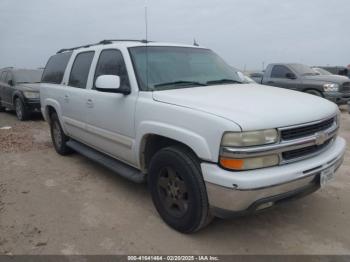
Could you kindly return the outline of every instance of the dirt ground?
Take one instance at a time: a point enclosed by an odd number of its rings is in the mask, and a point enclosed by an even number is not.
[[[232,254],[350,254],[350,144],[343,165],[337,174],[337,179],[321,190],[303,199],[283,205],[257,215],[227,220],[216,219],[210,226],[193,235],[185,235],[175,232],[163,223],[152,204],[146,185],[138,185],[121,178],[97,164],[77,154],[66,157],[58,156],[52,147],[47,124],[40,117],[28,122],[18,122],[12,113],[0,113],[0,254]],[[342,115],[341,135],[350,142],[350,115],[344,111]]]

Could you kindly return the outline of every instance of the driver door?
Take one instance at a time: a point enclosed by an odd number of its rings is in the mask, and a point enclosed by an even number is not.
[[[133,147],[135,134],[134,123],[134,114],[137,98],[137,92],[132,92],[127,95],[119,93],[107,92],[103,92],[96,90],[95,83],[98,76],[105,75],[116,75],[120,77],[121,88],[130,88],[130,84],[128,74],[122,52],[117,49],[103,49],[99,56],[94,74],[92,86],[90,90],[86,90],[86,100],[90,105],[86,110],[86,114],[88,118],[87,128],[90,138],[90,144],[97,149],[131,165],[136,165],[136,161],[135,156],[132,151]]]

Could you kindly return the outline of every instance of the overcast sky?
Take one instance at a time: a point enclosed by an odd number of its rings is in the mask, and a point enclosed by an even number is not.
[[[344,0],[206,0],[147,0],[149,28],[149,40],[186,43],[192,44],[194,37],[199,44],[212,49],[218,53],[230,64],[239,68],[261,69],[263,62],[299,62],[311,65],[350,65],[350,0]],[[91,43],[110,38],[130,38],[143,39],[145,35],[144,10],[146,0],[0,0],[0,67],[11,66],[31,68],[44,66],[49,56],[62,48]]]

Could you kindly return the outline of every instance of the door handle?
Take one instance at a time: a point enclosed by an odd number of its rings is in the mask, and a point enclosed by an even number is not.
[[[94,105],[92,99],[88,99],[86,103],[87,107],[89,108],[93,108]]]
[[[68,103],[69,101],[69,96],[68,95],[64,95],[64,101]]]

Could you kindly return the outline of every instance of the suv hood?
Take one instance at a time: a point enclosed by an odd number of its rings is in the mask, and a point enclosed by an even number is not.
[[[40,83],[19,83],[16,85],[16,89],[23,91],[30,91],[39,92],[40,90]]]
[[[337,75],[317,75],[315,76],[304,76],[305,79],[310,80],[320,81],[324,82],[328,82],[342,84],[346,82],[349,82],[349,78],[343,76]]]
[[[254,84],[234,84],[230,85],[224,85],[197,87],[153,92],[153,99],[156,101],[166,103],[198,110],[224,118],[233,122],[239,125],[243,131],[283,127],[319,120],[330,116],[337,113],[337,108],[335,104],[324,99],[300,92],[273,87]]]

